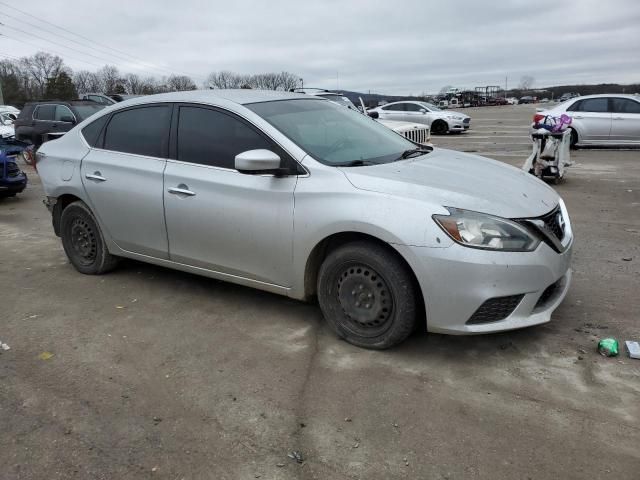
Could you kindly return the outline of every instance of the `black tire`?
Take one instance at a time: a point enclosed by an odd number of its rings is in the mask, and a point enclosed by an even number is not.
[[[578,134],[576,130],[575,129],[571,129],[570,140],[570,148],[573,149],[578,149],[577,144],[579,140]]]
[[[431,128],[431,133],[438,135],[442,135],[447,133],[449,129],[448,125],[445,121],[441,120],[436,120],[432,123]]]
[[[60,233],[64,250],[71,263],[82,274],[95,275],[105,273],[115,268],[119,260],[116,256],[111,255],[107,250],[102,233],[92,213],[86,204],[80,200],[68,205],[62,212]]]
[[[384,349],[389,348],[405,340],[415,328],[417,307],[417,293],[411,273],[399,257],[385,248],[372,242],[359,241],[344,245],[329,253],[320,268],[317,288],[320,307],[329,325],[339,337],[356,346],[373,349]]]

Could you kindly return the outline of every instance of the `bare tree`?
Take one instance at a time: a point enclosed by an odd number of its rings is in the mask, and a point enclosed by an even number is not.
[[[249,86],[252,88],[263,88],[258,86],[261,81],[260,79],[261,75],[243,75],[228,71],[221,71],[219,72],[213,72],[208,76],[207,80],[204,84],[206,88],[217,88],[221,89],[238,88],[245,86]]]
[[[526,75],[521,77],[520,81],[519,86],[521,90],[526,91],[530,90],[533,85],[535,81],[534,77],[529,75]]]
[[[293,89],[297,87],[299,82],[299,78],[298,76],[288,72],[281,72],[279,75],[279,85],[280,89],[287,91]]]
[[[85,70],[76,71],[73,76],[73,81],[79,93],[86,93],[96,91],[92,87],[94,86],[95,74],[89,71]]]
[[[64,63],[62,58],[43,52],[38,52],[30,57],[25,57],[20,60],[20,64],[31,80],[32,88],[32,94],[37,97],[41,97],[44,95],[49,78],[56,78],[64,68]]]
[[[451,85],[446,85],[442,87],[439,92],[440,95],[444,95],[448,93],[452,88],[455,88]]]
[[[124,85],[125,81],[122,79],[118,70],[115,66],[110,65],[106,65],[96,73],[102,85],[100,91],[103,91],[105,93],[120,93],[119,91],[124,89]]]
[[[167,80],[167,86],[170,91],[177,91],[196,90],[196,85],[190,77],[182,75],[171,75]]]

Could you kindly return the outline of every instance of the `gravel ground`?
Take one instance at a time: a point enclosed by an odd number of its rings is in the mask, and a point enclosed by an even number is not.
[[[640,478],[640,361],[626,357],[604,358],[596,353],[597,338],[640,339],[640,150],[577,150],[566,182],[555,187],[568,204],[577,238],[574,257],[574,283],[565,301],[547,325],[509,333],[470,337],[450,337],[419,332],[398,348],[383,352],[366,351],[337,340],[325,326],[317,305],[300,303],[275,295],[131,261],[107,276],[80,276],[68,263],[42,204],[42,189],[35,171],[26,167],[32,183],[23,195],[0,202],[0,340],[11,348],[0,352],[0,479],[335,479],[358,478],[457,479]],[[520,166],[530,150],[526,127],[534,111],[530,105],[465,110],[473,119],[470,133],[433,138],[436,145],[484,155]],[[286,455],[299,450],[305,460],[300,464]]]

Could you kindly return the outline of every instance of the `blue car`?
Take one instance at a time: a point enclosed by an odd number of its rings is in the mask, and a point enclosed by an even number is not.
[[[15,196],[16,194],[21,192],[26,188],[27,182],[27,175],[20,169],[15,160],[15,153],[11,150],[0,150],[0,198]]]

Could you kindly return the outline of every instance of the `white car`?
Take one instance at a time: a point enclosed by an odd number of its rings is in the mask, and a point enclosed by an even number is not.
[[[571,146],[582,145],[611,145],[640,144],[640,97],[634,95],[614,94],[600,94],[573,98],[546,110],[539,109],[533,118],[534,124],[539,123],[547,116],[559,117],[564,113],[572,118],[571,129]]]
[[[19,116],[20,110],[12,106],[8,105],[0,105],[0,113],[9,113],[15,115],[17,118],[18,114]]]
[[[407,122],[375,119],[380,123],[411,141],[423,145],[431,145],[430,128],[423,124]]]
[[[452,110],[443,111],[434,105],[427,102],[417,101],[400,101],[386,104],[375,108],[369,111],[378,112],[380,120],[393,120],[424,124],[428,125],[434,134],[444,134],[450,132],[462,132],[470,128],[471,118],[467,115]]]
[[[404,121],[398,121],[374,117],[377,121],[387,127],[411,141],[423,145],[431,145],[430,131],[430,127],[423,124]],[[308,91],[304,91],[303,93],[328,99],[333,102],[356,111],[360,111],[349,98],[339,93],[322,90],[311,89]],[[368,112],[360,112],[365,114]]]
[[[14,113],[6,111],[0,111],[0,138],[4,138],[13,137],[15,133],[14,126],[13,124],[17,116]]]

